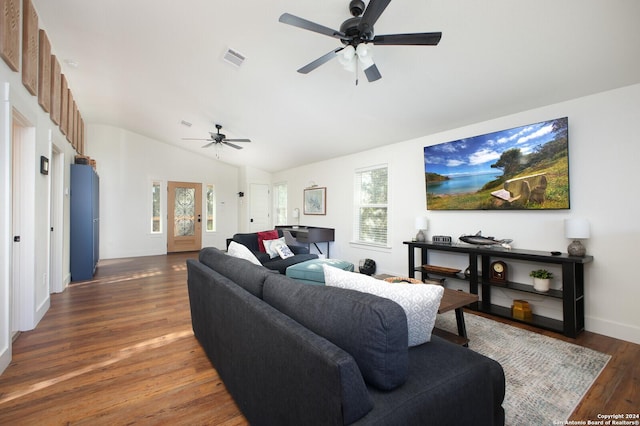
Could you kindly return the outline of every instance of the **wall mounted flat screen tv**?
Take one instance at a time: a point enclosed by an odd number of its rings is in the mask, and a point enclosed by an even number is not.
[[[569,187],[568,118],[564,117],[505,130],[424,147],[424,156],[427,210],[538,210],[570,208]]]

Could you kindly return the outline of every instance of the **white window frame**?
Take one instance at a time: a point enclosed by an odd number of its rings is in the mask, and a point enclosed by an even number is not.
[[[389,239],[390,231],[390,195],[389,191],[390,185],[390,172],[389,165],[385,163],[367,167],[356,169],[354,175],[354,198],[353,231],[353,244],[368,246],[374,248],[390,249]],[[361,239],[360,228],[360,212],[363,207],[370,208],[381,208],[386,209],[386,225],[384,233],[384,241],[379,241],[365,240]],[[362,185],[362,178],[365,173],[380,169],[386,169],[387,175],[387,180],[386,184],[387,190],[385,203],[362,203],[361,197]]]
[[[288,220],[288,191],[287,182],[280,182],[273,185],[273,192],[272,190],[273,198],[272,202],[273,210],[274,225],[289,225]],[[284,205],[280,205],[279,194],[283,191],[285,195]],[[284,218],[283,217],[284,222],[280,224],[280,214],[279,210],[281,210],[283,214]]]
[[[215,184],[205,184],[204,199],[205,221],[205,232],[210,233],[216,232],[217,228],[217,211],[216,207],[217,203],[216,190]],[[211,188],[213,195],[212,212],[212,229],[209,229],[209,207],[208,198],[209,188]]]
[[[163,181],[158,179],[150,179],[150,186],[151,188],[148,205],[149,207],[148,211],[148,215],[150,222],[149,227],[150,225],[149,232],[152,235],[162,235],[164,232],[164,209],[165,201],[161,195],[166,194],[166,188]],[[159,205],[158,218],[159,227],[158,231],[154,230],[154,191],[157,185],[159,198],[158,201]]]

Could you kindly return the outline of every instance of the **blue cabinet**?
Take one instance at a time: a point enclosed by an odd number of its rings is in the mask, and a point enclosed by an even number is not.
[[[70,211],[70,259],[71,281],[80,281],[92,279],[99,259],[99,177],[91,165],[71,164]]]

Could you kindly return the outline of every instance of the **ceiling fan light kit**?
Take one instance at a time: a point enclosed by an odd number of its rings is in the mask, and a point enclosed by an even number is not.
[[[438,44],[442,36],[441,32],[399,34],[374,36],[374,25],[391,0],[370,0],[367,7],[362,0],[350,0],[349,9],[353,17],[346,20],[341,24],[339,31],[287,13],[282,14],[279,19],[280,22],[338,39],[346,46],[335,49],[299,69],[298,72],[305,74],[310,72],[337,56],[340,63],[346,70],[356,72],[356,85],[358,81],[357,76],[358,64],[360,64],[369,82],[376,81],[382,77],[373,60],[372,51],[369,43],[376,45],[411,45],[434,46]]]

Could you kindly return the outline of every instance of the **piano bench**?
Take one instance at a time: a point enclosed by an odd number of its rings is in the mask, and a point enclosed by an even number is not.
[[[286,269],[286,276],[294,279],[304,284],[321,285],[325,284],[323,265],[325,264],[347,271],[354,272],[354,264],[349,262],[336,259],[313,259],[290,266]]]

